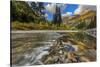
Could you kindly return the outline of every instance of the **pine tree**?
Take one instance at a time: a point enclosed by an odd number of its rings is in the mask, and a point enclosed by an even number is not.
[[[42,2],[36,2],[38,3],[34,2],[20,1],[12,1],[10,2],[11,10],[11,21],[15,21],[26,22],[32,22],[36,23],[42,21],[46,20],[45,19],[44,17],[44,13],[42,11],[44,8],[44,6]],[[31,6],[30,7],[30,5],[31,5]]]
[[[38,18],[38,23],[41,21],[45,21],[44,13],[45,14],[43,11],[44,10],[44,6],[42,2],[31,2],[31,7],[35,13],[35,15],[38,14],[37,16],[38,16],[37,20]]]
[[[60,7],[59,7],[56,5],[55,13],[53,19],[53,23],[59,26],[60,26],[60,25],[62,21],[61,16]]]

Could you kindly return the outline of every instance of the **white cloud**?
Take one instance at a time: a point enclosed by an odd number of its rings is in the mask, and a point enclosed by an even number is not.
[[[65,14],[61,14],[62,17],[66,16],[66,12]]]
[[[80,5],[74,12],[74,14],[80,14],[82,10],[82,6]]]
[[[59,7],[65,7],[65,4],[61,3],[60,3],[55,4]]]
[[[82,12],[87,10],[91,10],[96,11],[96,6],[88,5],[80,5],[75,11],[74,13],[76,14],[80,14]]]
[[[66,12],[67,15],[72,15],[72,12]]]
[[[72,12],[67,12],[64,14],[62,14],[62,17],[67,16],[73,15],[72,14]]]
[[[55,5],[57,4],[49,4],[45,6],[46,10],[48,10],[50,12],[55,13],[55,10],[56,6]]]
[[[49,14],[45,13],[45,17],[48,17],[48,15]]]
[[[52,13],[55,13],[56,4],[58,7],[62,7],[61,10],[61,11],[65,9],[66,8],[65,4],[61,4],[53,3],[51,4],[49,4],[45,6],[46,10],[47,10]]]

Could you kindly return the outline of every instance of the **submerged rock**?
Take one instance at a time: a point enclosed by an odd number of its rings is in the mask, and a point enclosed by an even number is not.
[[[47,51],[49,51],[49,54],[42,57],[42,59],[41,59],[44,64],[51,64],[66,63],[70,63],[85,62],[92,61],[96,59],[96,54],[95,50],[86,48],[86,45],[82,44],[84,43],[79,42],[75,42],[76,44],[75,45],[70,42],[69,43],[70,39],[69,41],[65,42],[62,41],[64,40],[59,39],[58,38],[50,48],[51,49]],[[82,50],[79,50],[80,49]],[[91,56],[92,55],[94,56]]]

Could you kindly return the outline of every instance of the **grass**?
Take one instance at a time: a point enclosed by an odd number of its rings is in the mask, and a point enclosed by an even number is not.
[[[46,23],[42,22],[38,23],[28,22],[30,23],[23,22],[16,21],[12,22],[11,28],[14,30],[71,30],[69,29],[73,30],[77,29],[75,27],[70,25],[60,24],[60,26],[55,25],[50,23]]]

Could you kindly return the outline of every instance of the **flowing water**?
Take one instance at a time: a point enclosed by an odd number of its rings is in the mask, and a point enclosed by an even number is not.
[[[45,63],[41,60],[44,56],[45,56],[49,54],[50,54],[50,50],[52,46],[53,46],[57,39],[61,39],[64,41],[61,43],[65,44],[71,44],[71,47],[70,45],[64,46],[62,47],[67,48],[67,51],[75,51],[79,54],[85,55],[85,57],[87,56],[93,58],[88,61],[95,61],[96,59],[96,38],[89,35],[83,32],[81,33],[77,32],[73,33],[75,32],[60,32],[62,33],[57,32],[53,32],[49,33],[51,32],[47,33],[46,32],[44,33],[12,33],[11,40],[11,60],[12,58],[11,64],[14,66],[19,66],[32,65],[36,65],[47,64]],[[78,46],[81,44],[82,44],[82,46]],[[86,46],[84,49],[83,46]],[[80,47],[80,50],[77,49]],[[56,48],[55,46],[54,48]],[[69,42],[70,40],[70,43]],[[82,50],[83,49],[85,50]]]

